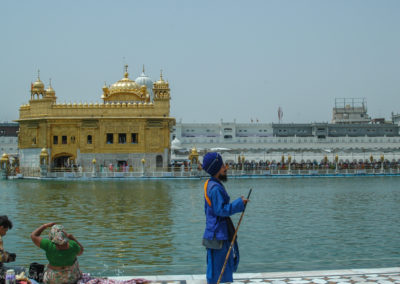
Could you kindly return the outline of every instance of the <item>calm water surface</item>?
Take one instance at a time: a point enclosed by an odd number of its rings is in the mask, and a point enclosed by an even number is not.
[[[203,209],[203,180],[57,181],[41,181],[19,180],[15,181],[0,181],[0,214],[7,214],[15,225],[4,238],[5,247],[8,251],[17,253],[17,264],[25,266],[32,262],[47,263],[43,251],[33,245],[29,236],[34,229],[43,223],[54,221],[64,225],[67,231],[74,234],[85,247],[85,252],[79,259],[83,271],[98,275],[205,274],[205,249],[200,245],[205,221]],[[400,266],[400,198],[399,177],[363,177],[357,178],[244,179],[230,179],[226,185],[232,199],[247,194],[249,188],[253,187],[252,200],[248,207],[239,232],[239,243],[241,251],[241,261],[238,272],[257,272],[326,269],[365,268]],[[234,219],[235,224],[239,218],[238,214]]]

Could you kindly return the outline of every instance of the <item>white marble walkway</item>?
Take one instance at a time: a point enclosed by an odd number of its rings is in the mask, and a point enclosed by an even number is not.
[[[324,271],[308,271],[286,272],[256,273],[238,273],[234,274],[234,284],[266,283],[275,284],[361,284],[385,284],[396,283],[400,284],[400,267],[394,267],[392,268],[362,269],[330,270]],[[167,284],[206,284],[205,275],[166,275],[162,276],[143,276],[121,277],[109,277],[109,279],[118,280],[128,280],[134,278],[143,278],[152,282],[152,283]]]

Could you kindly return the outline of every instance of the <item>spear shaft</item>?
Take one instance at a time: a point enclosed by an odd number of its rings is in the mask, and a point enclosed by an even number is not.
[[[228,251],[226,256],[224,264],[217,282],[217,284],[220,284],[221,279],[226,267],[226,265],[230,255],[230,253],[235,242],[237,234],[239,228],[243,217],[246,209],[247,203],[246,203],[244,207],[244,209],[242,213],[236,228],[234,234]],[[248,201],[252,191],[252,188],[250,188],[247,198]]]

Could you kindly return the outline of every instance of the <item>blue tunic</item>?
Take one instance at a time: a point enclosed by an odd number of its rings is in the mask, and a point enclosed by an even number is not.
[[[218,250],[212,249],[207,249],[207,281],[209,284],[217,282],[223,266],[230,244],[228,233],[228,226],[225,218],[244,210],[244,204],[241,198],[236,199],[234,202],[230,203],[230,198],[221,182],[213,177],[208,181],[207,194],[211,202],[211,206],[210,207],[205,199],[206,226],[203,238],[211,240],[214,239],[223,240],[223,244],[222,248]],[[221,282],[233,282],[233,273],[237,268],[239,260],[239,253],[237,245],[236,243],[234,247],[231,251]]]

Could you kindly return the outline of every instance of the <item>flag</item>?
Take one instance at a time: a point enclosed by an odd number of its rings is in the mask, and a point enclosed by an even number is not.
[[[278,110],[278,115],[279,123],[281,121],[283,116],[283,112],[281,107],[279,107]]]

